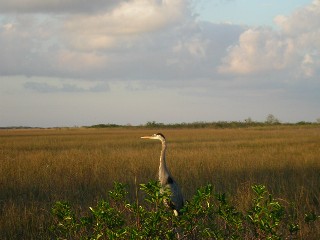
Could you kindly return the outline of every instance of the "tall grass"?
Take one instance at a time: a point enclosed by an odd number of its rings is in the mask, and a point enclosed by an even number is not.
[[[139,136],[155,133],[162,130],[116,128],[118,129],[66,129],[44,130],[0,130],[0,239],[48,239],[52,237],[48,229],[51,224],[50,209],[55,201],[62,200],[72,202],[79,212],[86,211],[89,206],[95,205],[98,200],[105,197],[107,190],[112,188],[114,181],[128,184],[131,196],[135,196],[135,178],[138,183],[145,183],[157,177],[160,149],[160,142],[143,140]],[[308,212],[320,213],[320,128],[316,126],[272,126],[244,129],[166,129],[162,131],[168,140],[167,160],[170,170],[181,187],[186,199],[190,198],[198,187],[212,183],[216,191],[227,193],[240,209],[246,207],[250,198],[250,186],[254,184],[263,184],[284,203],[297,209],[301,216]],[[314,226],[310,228],[302,228],[300,232],[301,239],[312,236],[320,236],[320,226]]]

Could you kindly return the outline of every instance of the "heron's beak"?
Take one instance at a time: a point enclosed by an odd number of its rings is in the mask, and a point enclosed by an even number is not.
[[[142,136],[144,137],[140,137],[143,139],[154,139],[153,136]]]

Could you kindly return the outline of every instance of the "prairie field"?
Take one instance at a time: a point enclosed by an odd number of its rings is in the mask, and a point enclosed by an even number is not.
[[[240,210],[250,204],[251,185],[262,184],[285,206],[294,207],[300,215],[296,217],[301,224],[299,239],[320,239],[320,226],[316,225],[310,226],[303,223],[304,214],[312,212],[320,215],[320,126],[315,126],[273,126],[265,127],[217,129],[165,129],[121,128],[99,129],[78,128],[72,129],[54,129],[0,130],[0,239],[52,239],[49,228],[52,223],[50,210],[54,203],[61,200],[71,202],[78,212],[87,211],[88,207],[96,204],[99,199],[103,199],[115,181],[128,184],[130,197],[134,198],[136,184],[148,182],[157,178],[161,145],[159,141],[140,139],[141,136],[161,132],[166,136],[168,144],[167,155],[167,163],[172,174],[179,184],[186,200],[195,194],[196,189],[209,183],[213,184],[215,191],[225,193]]]

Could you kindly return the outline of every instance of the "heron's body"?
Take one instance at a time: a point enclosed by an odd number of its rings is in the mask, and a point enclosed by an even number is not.
[[[176,181],[174,180],[169,171],[166,164],[166,159],[165,155],[166,151],[166,141],[164,136],[160,133],[153,135],[149,137],[143,137],[141,138],[155,139],[160,140],[162,143],[162,147],[160,156],[159,175],[159,180],[163,190],[168,189],[169,189],[171,194],[170,199],[171,197],[171,202],[165,202],[168,207],[172,208],[175,212],[176,215],[179,214],[180,209],[183,207],[184,203],[183,197],[180,189]]]

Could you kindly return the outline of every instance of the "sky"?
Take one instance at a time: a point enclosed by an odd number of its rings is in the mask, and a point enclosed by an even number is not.
[[[78,0],[30,0],[24,1],[0,1],[0,127],[17,126],[46,127],[83,126],[105,123],[140,125],[152,121],[163,123],[230,121],[243,121],[250,118],[254,121],[265,121],[268,115],[272,114],[282,122],[315,121],[320,118],[320,0],[284,0],[280,1],[242,0],[95,0],[88,1]]]

